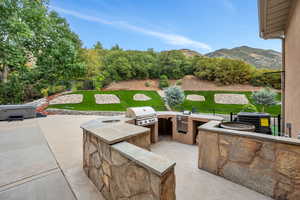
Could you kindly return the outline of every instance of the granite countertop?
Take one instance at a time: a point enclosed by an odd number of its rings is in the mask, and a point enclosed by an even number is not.
[[[165,158],[161,156],[146,150],[140,148],[127,142],[123,142],[112,145],[113,150],[114,149],[129,159],[134,161],[140,165],[152,171],[158,175],[161,176],[167,172],[172,168],[174,167],[176,163]]]
[[[119,122],[127,122],[131,120],[133,120],[133,118],[124,117],[126,116],[124,115],[120,115],[118,116],[103,116],[93,120],[87,122],[82,124],[80,127],[86,130],[91,131],[95,128],[98,128],[102,126],[106,126],[107,125],[111,123],[106,123],[107,121],[112,120],[119,120]]]
[[[201,113],[197,114],[193,113],[190,115],[185,115],[188,116],[195,118],[199,118],[213,120],[214,120],[220,121],[225,120],[221,117],[210,114],[199,114]],[[159,111],[161,112],[157,112],[158,117],[160,115],[183,115],[183,113],[182,112],[168,111]]]
[[[149,132],[149,128],[147,128],[127,123],[126,122],[130,120],[132,120],[132,118],[128,118],[124,116],[114,116],[110,117],[105,117],[92,120],[81,125],[81,128],[87,131],[88,131],[99,138],[99,139],[108,144],[114,144],[116,143],[137,135],[142,134]]]
[[[291,138],[279,136],[276,136],[264,134],[254,132],[242,131],[232,130],[221,128],[219,127],[220,121],[211,121],[199,127],[198,129],[201,130],[212,132],[216,132],[226,134],[234,135],[251,138],[258,139],[267,140],[280,143],[292,144],[293,145],[299,145],[300,147],[300,140],[298,139]]]

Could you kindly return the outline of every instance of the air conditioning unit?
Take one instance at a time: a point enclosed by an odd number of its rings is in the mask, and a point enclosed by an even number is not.
[[[271,117],[269,114],[265,113],[255,113],[245,112],[241,112],[237,114],[237,121],[240,122],[244,122],[253,124],[255,127],[255,132],[272,135],[271,124]]]

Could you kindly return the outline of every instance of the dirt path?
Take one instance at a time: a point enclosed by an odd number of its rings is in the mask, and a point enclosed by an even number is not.
[[[261,89],[263,87],[257,87],[249,85],[235,85],[223,86],[219,86],[212,82],[208,81],[199,80],[197,77],[190,75],[186,76],[182,79],[181,89],[185,90],[206,91],[219,91],[217,90],[224,91],[257,91]],[[105,90],[159,90],[158,85],[158,80],[132,80],[128,81],[123,81],[112,83],[105,88]],[[177,80],[170,80],[170,85],[175,85],[176,81]],[[147,81],[150,85],[149,87],[145,86]]]

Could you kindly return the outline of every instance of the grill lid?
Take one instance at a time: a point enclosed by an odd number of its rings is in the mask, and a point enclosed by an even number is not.
[[[137,119],[137,118],[154,117],[156,116],[156,112],[155,111],[152,107],[148,106],[144,106],[146,107],[133,107],[127,108],[126,117],[133,118]]]

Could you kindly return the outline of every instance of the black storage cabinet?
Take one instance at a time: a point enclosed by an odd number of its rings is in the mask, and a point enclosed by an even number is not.
[[[271,124],[271,117],[269,114],[265,113],[255,113],[245,112],[241,112],[237,114],[237,116],[236,121],[241,122],[251,123],[251,124],[255,125],[255,132],[272,135]]]

